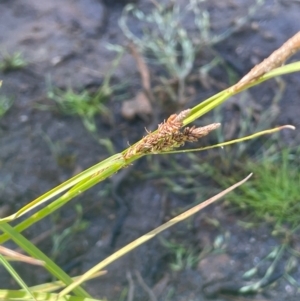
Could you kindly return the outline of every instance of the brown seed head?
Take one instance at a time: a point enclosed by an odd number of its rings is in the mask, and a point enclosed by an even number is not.
[[[178,114],[174,114],[170,116],[167,120],[159,125],[157,131],[153,132],[148,132],[148,135],[144,137],[141,141],[129,148],[124,155],[125,159],[135,155],[140,155],[152,153],[161,153],[169,151],[184,145],[186,141],[187,142],[193,142],[206,135],[211,131],[219,127],[220,123],[216,123],[202,127],[196,128],[195,126],[191,127],[187,127],[181,131],[181,128],[183,124],[183,120],[189,115],[190,111],[189,109]]]

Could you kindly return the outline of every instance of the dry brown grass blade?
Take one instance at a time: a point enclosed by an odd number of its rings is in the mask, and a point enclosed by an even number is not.
[[[2,246],[0,246],[0,253],[8,257],[8,259],[25,262],[34,265],[38,265],[43,266],[45,263],[42,261],[19,253],[13,250],[11,250]]]
[[[128,47],[132,55],[135,59],[137,63],[138,69],[141,77],[142,83],[143,88],[145,93],[151,102],[153,102],[154,98],[153,99],[153,94],[151,90],[151,83],[150,72],[148,67],[144,59],[138,51],[133,43],[130,43]]]
[[[228,193],[244,183],[250,178],[252,174],[249,174],[246,178],[239,182],[233,185],[211,198],[195,206],[181,214],[173,218],[167,222],[153,230],[135,240],[111,255],[93,267],[88,271],[79,279],[74,282],[59,293],[58,297],[64,296],[70,292],[79,285],[87,280],[95,273],[96,273],[126,254],[141,245],[157,236],[160,233],[178,223],[184,220],[193,215],[222,197]]]
[[[127,296],[127,301],[133,301],[134,299],[134,295],[135,287],[133,279],[131,274],[130,271],[127,271],[126,273],[126,277],[128,281],[129,285]]]
[[[138,282],[143,289],[148,295],[149,298],[147,299],[150,301],[158,301],[154,293],[151,288],[147,285],[139,271],[137,271],[136,269],[135,274],[137,278]]]
[[[247,74],[235,85],[230,88],[233,92],[238,91],[258,78],[269,72],[274,69],[284,64],[286,60],[296,53],[300,48],[300,31],[291,38],[284,43],[280,48],[276,50],[267,58],[264,61],[257,65]]]

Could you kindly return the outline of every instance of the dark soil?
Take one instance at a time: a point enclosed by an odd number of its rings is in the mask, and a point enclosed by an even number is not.
[[[116,55],[105,47],[106,43],[123,44],[127,43],[117,23],[126,1],[75,0],[57,1],[39,1],[1,0],[0,5],[0,49],[9,53],[22,52],[29,65],[22,69],[0,74],[3,84],[0,94],[15,98],[13,106],[0,121],[0,203],[2,216],[8,215],[46,191],[110,155],[105,147],[97,142],[86,130],[79,117],[63,115],[56,110],[38,110],[36,105],[54,105],[47,97],[46,78],[51,78],[52,85],[65,89],[71,86],[77,91],[85,88],[94,89],[101,84]],[[273,227],[265,223],[249,229],[240,225],[239,220],[250,221],[242,215],[234,213],[220,202],[199,213],[192,219],[176,226],[107,267],[107,274],[85,284],[92,297],[110,300],[127,300],[127,289],[134,289],[134,300],[154,300],[138,281],[137,271],[158,300],[199,301],[210,299],[215,300],[299,300],[299,289],[288,282],[283,276],[284,267],[289,257],[285,252],[263,289],[250,295],[237,294],[240,288],[251,283],[240,277],[281,243],[281,239],[271,236]],[[31,239],[46,253],[53,257],[53,233],[44,238],[38,236],[60,225],[68,228],[76,219],[75,204],[82,204],[83,219],[89,223],[87,229],[73,235],[67,245],[56,257],[56,262],[72,276],[79,275],[118,249],[166,221],[176,213],[194,203],[214,194],[215,189],[207,190],[207,179],[197,178],[199,186],[186,195],[175,192],[167,185],[165,171],[176,165],[188,166],[189,162],[185,155],[146,158],[121,172],[122,181],[117,186],[115,178],[100,184],[69,204],[52,218],[47,218],[23,233]],[[299,30],[300,2],[295,0],[267,1],[249,23],[221,43],[214,46],[215,50],[240,77],[268,55]],[[99,115],[96,120],[98,137],[111,139],[116,151],[120,151],[143,136],[145,127],[149,128],[156,118],[159,122],[178,109],[174,104],[158,104],[154,119],[137,117],[129,122],[121,116],[121,100],[114,94],[106,104],[114,117],[110,120]],[[211,1],[208,7],[214,32],[219,32],[231,26],[236,17],[246,15],[250,0],[227,0],[223,1]],[[300,128],[299,114],[300,74],[293,74],[284,77],[286,89],[280,102],[280,112],[276,124],[292,124]],[[121,93],[131,99],[142,87],[135,59],[127,53],[122,60],[113,77],[114,84],[128,80],[130,85]],[[169,265],[175,262],[175,255],[163,244],[162,240],[172,241],[197,254],[207,254],[203,259],[191,267],[184,264],[177,271]],[[17,263],[16,268],[28,285],[34,285],[52,280],[44,270]],[[270,81],[250,91],[252,98],[267,110],[277,88],[276,81]],[[219,90],[216,85],[204,86],[200,81],[194,84],[194,98],[184,106],[189,107]],[[211,74],[220,85],[226,87],[229,83],[224,69],[216,68]],[[297,145],[300,141],[299,132],[285,131],[281,136],[285,143]],[[0,288],[17,288],[3,268],[0,274]],[[148,12],[152,6],[149,0],[136,1],[141,8]],[[212,58],[207,50],[196,61],[202,64]],[[269,264],[263,264],[255,280],[261,280]],[[184,175],[167,177],[178,184],[183,182]],[[291,275],[300,282],[300,272],[296,267]],[[300,253],[300,240],[294,237],[293,245]],[[47,138],[56,146],[56,152],[50,149]],[[156,166],[162,171],[161,175],[153,176]],[[153,78],[158,71],[153,68]],[[63,228],[53,232],[60,234]],[[13,248],[12,243],[6,245]]]

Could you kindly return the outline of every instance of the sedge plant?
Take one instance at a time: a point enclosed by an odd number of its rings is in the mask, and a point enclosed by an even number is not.
[[[22,232],[33,224],[57,210],[72,199],[118,171],[144,156],[196,151],[225,146],[243,141],[250,140],[260,136],[277,132],[283,129],[294,129],[293,126],[288,125],[262,131],[237,139],[202,148],[183,150],[176,149],[188,142],[194,142],[220,126],[217,122],[203,127],[186,126],[221,104],[232,96],[272,78],[280,75],[300,71],[300,61],[280,67],[290,56],[300,49],[300,32],[299,32],[284,44],[268,58],[254,68],[236,84],[218,93],[192,108],[170,116],[165,122],[159,125],[157,130],[149,133],[138,142],[121,152],[112,156],[77,175],[49,191],[26,205],[13,214],[0,219],[0,228],[4,234],[0,235],[0,243],[3,243],[9,239],[13,240],[21,248],[31,256],[43,262],[45,269],[56,278],[61,281],[59,285],[64,288],[58,293],[48,293],[53,291],[53,284],[45,284],[36,288],[29,288],[24,281],[18,281],[23,291],[0,290],[0,297],[9,300],[19,298],[25,299],[72,300],[94,300],[81,286],[82,283],[93,277],[107,266],[119,258],[157,235],[168,228],[189,217],[242,184],[248,180],[249,176],[202,203],[197,205],[173,218],[155,229],[135,240],[97,264],[78,278],[73,279],[68,275],[46,255],[23,236]],[[16,280],[18,276],[12,266],[1,255],[0,260]],[[30,213],[24,220],[13,227],[9,222],[16,221],[27,213]],[[39,209],[38,207],[60,194],[62,195]],[[68,295],[71,291],[75,296]],[[55,289],[59,283],[55,282]],[[36,209],[34,213],[31,212]]]

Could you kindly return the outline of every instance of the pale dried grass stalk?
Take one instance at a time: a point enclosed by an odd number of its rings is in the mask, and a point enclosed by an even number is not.
[[[264,61],[257,65],[235,85],[230,89],[232,92],[236,92],[260,77],[274,69],[283,65],[285,61],[297,52],[300,48],[300,31],[297,33],[280,47],[280,48],[275,51],[267,58]]]

